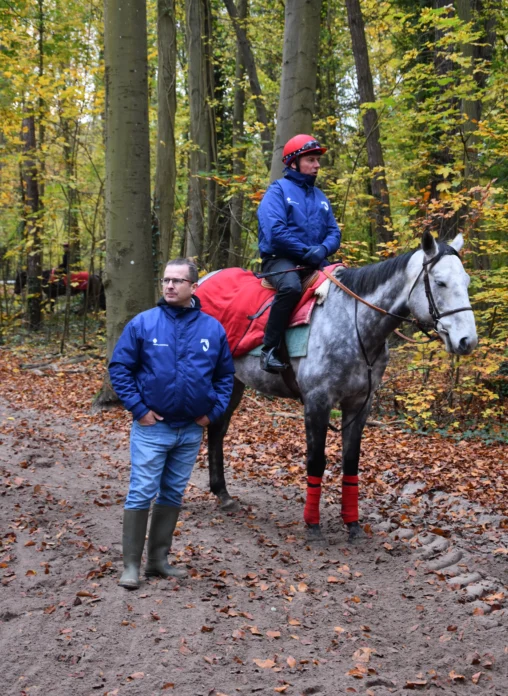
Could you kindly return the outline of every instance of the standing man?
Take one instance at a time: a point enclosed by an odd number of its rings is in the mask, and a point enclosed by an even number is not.
[[[340,245],[341,233],[333,215],[329,199],[314,185],[320,166],[320,158],[326,151],[313,136],[299,134],[289,140],[284,147],[282,160],[286,166],[283,178],[273,182],[266,192],[258,210],[259,249],[262,260],[262,273],[284,271],[300,266],[304,267],[302,271],[286,272],[271,277],[270,281],[277,291],[266,326],[261,357],[261,368],[271,373],[280,373],[288,367],[280,357],[279,349],[292,312],[302,294],[302,280],[316,269],[328,264],[325,257],[336,252]]]
[[[233,388],[234,368],[224,329],[217,320],[201,312],[199,298],[194,295],[197,288],[198,272],[195,264],[186,259],[179,258],[167,263],[162,281],[162,297],[155,308],[139,314],[127,324],[114,350],[109,367],[111,382],[124,407],[131,411],[134,419],[131,432],[131,471],[129,492],[125,503],[123,525],[123,549],[124,571],[118,584],[131,590],[140,587],[139,574],[151,501],[157,496],[153,509],[148,541],[146,576],[183,577],[187,571],[169,565],[167,559],[180,510],[182,498],[198,454],[204,427],[220,418],[227,408]]]

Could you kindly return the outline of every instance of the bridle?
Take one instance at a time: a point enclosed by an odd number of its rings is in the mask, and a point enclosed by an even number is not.
[[[440,313],[431,290],[429,271],[445,256],[450,255],[454,255],[460,258],[458,253],[452,246],[447,246],[438,252],[438,254],[428,261],[423,261],[421,270],[414,282],[409,293],[407,301],[409,302],[411,295],[423,273],[424,287],[429,307],[429,313],[433,322],[432,328],[437,332],[437,327],[439,322],[443,317],[466,311],[473,311],[472,306],[457,308]],[[428,336],[429,341],[438,339],[430,335],[427,329],[428,325],[415,318],[410,318],[395,314],[376,305],[372,304],[352,291],[334,276],[325,269],[322,270],[325,276],[347,294],[372,309],[386,316],[390,316],[398,320],[409,323],[414,325]],[[396,330],[393,332],[406,340],[413,341]]]
[[[437,332],[437,326],[439,322],[443,317],[466,311],[473,311],[472,306],[457,308],[440,313],[431,290],[430,279],[429,272],[439,261],[443,256],[452,255],[459,257],[458,253],[452,246],[447,246],[431,259],[423,262],[422,269],[413,284],[408,296],[408,301],[420,277],[423,272],[424,287],[429,307],[429,312],[433,321],[433,327]]]

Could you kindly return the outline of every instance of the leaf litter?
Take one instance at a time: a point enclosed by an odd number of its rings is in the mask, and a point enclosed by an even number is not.
[[[386,535],[389,527],[429,529],[439,537],[460,539],[478,550],[478,558],[495,569],[506,555],[506,457],[501,447],[470,441],[464,446],[436,436],[421,437],[392,427],[367,429],[363,445],[360,499],[368,537],[359,548],[348,546],[340,518],[340,436],[330,434],[327,447],[328,467],[323,488],[322,519],[328,545],[316,549],[307,545],[301,521],[305,486],[305,439],[301,420],[270,416],[270,412],[299,412],[294,403],[246,400],[236,415],[225,444],[229,489],[241,499],[242,510],[234,515],[220,512],[208,490],[203,448],[188,491],[174,545],[178,562],[189,570],[188,581],[147,580],[137,594],[117,587],[116,580],[121,563],[121,509],[128,482],[128,436],[131,418],[119,408],[91,416],[89,402],[101,384],[102,366],[92,358],[81,362],[82,372],[49,371],[42,376],[16,371],[16,356],[4,349],[0,353],[0,377],[3,387],[0,408],[1,546],[0,648],[5,656],[4,681],[28,693],[47,692],[57,678],[62,692],[86,693],[99,685],[105,694],[120,694],[129,683],[143,682],[143,691],[173,691],[180,695],[248,693],[251,684],[263,693],[328,693],[322,684],[330,684],[331,693],[363,693],[376,693],[376,684],[390,691],[436,687],[477,695],[479,687],[496,693],[508,681],[506,623],[487,631],[475,622],[441,574],[429,578],[410,544]],[[495,613],[504,616],[506,592],[490,592],[485,599]],[[422,484],[414,493],[405,493],[407,485]],[[444,648],[438,636],[449,636]]]

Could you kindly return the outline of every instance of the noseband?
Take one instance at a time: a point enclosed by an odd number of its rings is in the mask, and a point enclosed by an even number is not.
[[[440,313],[438,309],[434,298],[431,289],[429,272],[439,261],[443,256],[452,255],[459,257],[458,253],[452,246],[447,246],[431,259],[422,263],[422,268],[413,285],[408,296],[408,302],[420,277],[423,272],[424,287],[429,307],[429,313],[432,317],[434,330],[438,331],[437,326],[439,322],[443,317],[466,311],[473,311],[472,306],[453,309]]]

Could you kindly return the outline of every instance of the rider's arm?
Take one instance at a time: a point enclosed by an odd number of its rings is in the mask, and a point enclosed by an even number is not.
[[[308,245],[304,244],[297,236],[289,230],[283,190],[280,185],[275,185],[270,186],[265,195],[258,211],[258,217],[260,226],[271,247],[276,255],[283,256],[293,259],[300,260],[308,249]]]
[[[327,231],[327,235],[321,244],[327,249],[327,256],[334,254],[339,249],[341,240],[341,232],[334,217],[330,203],[328,202],[328,212]]]

